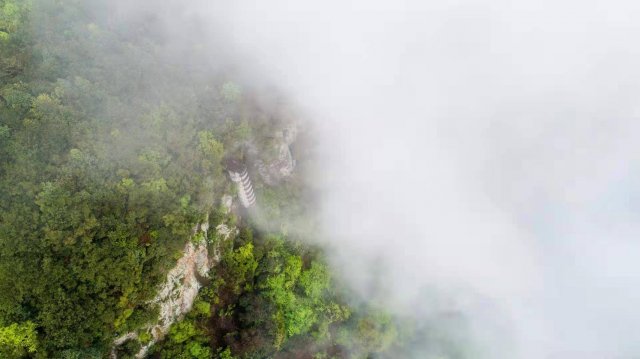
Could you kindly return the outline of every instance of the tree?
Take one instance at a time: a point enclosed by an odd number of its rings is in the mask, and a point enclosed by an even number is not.
[[[17,76],[24,71],[28,57],[28,47],[24,46],[28,32],[28,26],[25,26],[27,15],[30,9],[30,1],[0,0],[0,55],[0,81],[9,78]]]
[[[37,339],[36,326],[34,322],[25,322],[20,324],[14,323],[6,327],[0,327],[0,352],[3,358],[20,358],[28,353],[32,354],[36,352],[38,347]]]
[[[224,258],[224,263],[230,273],[229,278],[229,283],[232,283],[233,291],[237,294],[244,290],[249,290],[252,288],[254,275],[258,265],[253,252],[254,247],[252,243],[248,243],[228,253]]]

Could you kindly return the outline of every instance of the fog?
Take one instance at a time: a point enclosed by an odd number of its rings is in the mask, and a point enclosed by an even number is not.
[[[431,315],[425,291],[440,293],[447,310],[462,313],[469,320],[472,339],[480,347],[473,357],[506,358],[632,358],[640,356],[640,312],[634,307],[640,297],[638,202],[639,115],[640,5],[630,1],[508,1],[466,0],[427,2],[413,0],[279,1],[206,1],[181,4],[171,11],[174,26],[191,25],[212,49],[211,60],[235,65],[251,81],[275,84],[313,121],[321,141],[314,184],[321,189],[323,239],[341,276],[365,297],[375,298],[396,314]]]

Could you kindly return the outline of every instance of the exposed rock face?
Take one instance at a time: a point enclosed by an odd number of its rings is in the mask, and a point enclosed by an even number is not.
[[[274,143],[276,154],[275,158],[268,160],[258,160],[256,164],[258,171],[265,182],[269,185],[273,185],[288,177],[292,174],[295,167],[295,163],[289,146],[295,139],[293,130],[286,130],[274,139]]]
[[[230,228],[230,227],[223,223],[222,223],[215,227],[220,240],[224,241],[228,240],[230,237],[238,234],[239,230],[235,227]],[[212,259],[216,262],[219,262],[221,259],[221,255],[218,246],[216,246],[213,251]]]
[[[233,199],[231,195],[225,195],[221,198],[221,202],[226,214],[228,214],[231,210],[233,202]]]
[[[131,332],[115,339],[112,346],[117,347],[123,344],[127,341],[133,339],[137,339],[138,337],[137,333],[133,332]],[[115,353],[112,353],[112,358],[115,358]]]
[[[191,308],[202,285],[197,278],[207,278],[210,267],[210,263],[206,241],[202,240],[198,245],[191,242],[186,244],[182,257],[177,261],[176,266],[169,271],[165,282],[152,302],[160,306],[159,321],[146,329],[152,334],[152,340],[142,347],[136,358],[144,358],[150,347],[164,337],[173,323],[180,320]],[[120,337],[113,341],[114,349],[111,354],[111,358],[116,359],[115,347],[122,345],[128,340],[137,339],[137,333],[131,332]],[[200,230],[205,233],[205,239],[209,224],[200,225]]]
[[[290,145],[294,143],[297,137],[298,133],[298,129],[295,123],[291,123],[283,129],[282,134],[284,142],[288,145]]]
[[[230,228],[225,224],[220,224],[215,228],[219,236],[220,235],[221,239],[225,240],[229,239],[230,236],[238,233],[238,229],[234,227],[235,228]]]
[[[154,301],[160,305],[160,324],[153,329],[160,328],[162,332],[166,332],[169,326],[178,319],[182,315],[190,310],[196,296],[201,286],[196,277],[196,273],[204,277],[208,275],[209,266],[207,249],[205,244],[196,245],[190,243],[185,248],[184,255],[167,275],[167,280]]]
[[[167,280],[161,288],[153,302],[160,306],[160,318],[158,324],[151,328],[152,340],[146,345],[141,350],[136,356],[138,358],[143,358],[150,347],[156,342],[164,337],[173,323],[181,319],[183,315],[190,311],[198,292],[202,285],[198,280],[198,276],[207,278],[210,267],[206,240],[198,244],[188,243],[185,248],[183,257],[179,259],[174,268],[170,270],[167,276]]]
[[[210,257],[207,247],[207,240],[203,240],[199,243],[188,242],[185,246],[182,257],[178,260],[175,266],[168,272],[166,280],[151,303],[159,304],[160,310],[158,322],[138,332],[131,332],[123,335],[114,340],[111,355],[111,359],[117,359],[116,348],[129,340],[138,340],[138,333],[146,331],[152,334],[152,340],[144,345],[136,355],[136,358],[144,358],[151,346],[163,338],[167,333],[171,325],[181,319],[191,309],[199,290],[203,285],[197,278],[208,278],[208,273],[212,265],[220,261],[219,249],[215,246]],[[238,228],[221,223],[215,227],[217,236],[222,242],[238,234]],[[208,238],[209,222],[204,222],[194,228],[194,237],[199,232],[205,234],[204,238]],[[231,200],[230,196],[224,196],[223,203],[227,197]]]

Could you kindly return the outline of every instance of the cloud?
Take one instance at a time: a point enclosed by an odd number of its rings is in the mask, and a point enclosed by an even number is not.
[[[373,283],[382,281],[392,309],[400,313],[415,310],[425,288],[437,288],[451,296],[452,305],[472,318],[472,327],[493,358],[629,358],[639,355],[636,306],[640,293],[640,268],[633,253],[638,253],[637,188],[640,122],[638,118],[640,27],[637,18],[640,5],[630,1],[516,1],[456,0],[428,2],[414,0],[278,1],[198,1],[174,7],[175,22],[194,22],[211,49],[211,61],[227,61],[241,67],[249,80],[276,84],[305,110],[318,129],[322,141],[316,181],[321,184],[324,236],[336,254],[332,259],[355,288],[367,294]],[[514,352],[498,339],[512,337]]]

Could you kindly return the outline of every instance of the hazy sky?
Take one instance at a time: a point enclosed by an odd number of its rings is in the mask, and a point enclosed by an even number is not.
[[[438,287],[447,292],[475,294],[452,294],[451,305],[469,314],[480,337],[498,327],[508,336],[485,339],[493,358],[640,358],[640,265],[638,159],[640,155],[640,20],[640,2],[616,0],[558,1],[447,0],[441,1],[396,0],[254,1],[203,1],[180,4],[171,14],[174,22],[202,22],[201,30],[213,47],[211,58],[238,64],[250,77],[280,85],[291,99],[301,105],[320,130],[322,147],[318,179],[325,191],[322,216],[328,242],[337,249],[334,261],[356,288],[366,291],[373,275],[383,279],[394,309],[401,313],[422,308],[422,288]]]

